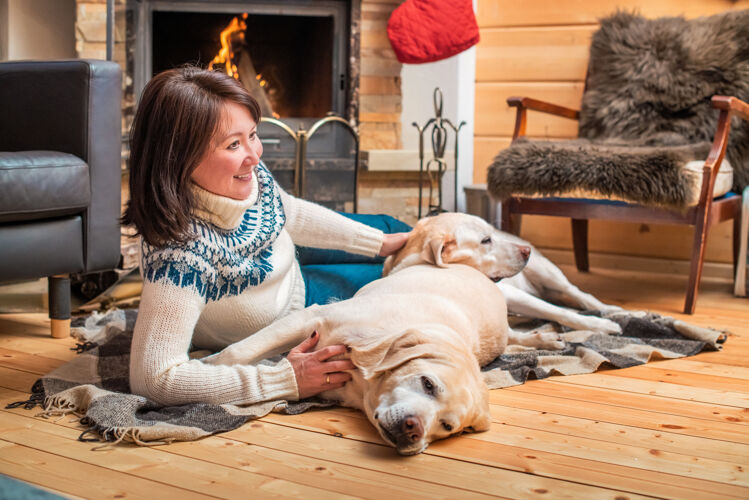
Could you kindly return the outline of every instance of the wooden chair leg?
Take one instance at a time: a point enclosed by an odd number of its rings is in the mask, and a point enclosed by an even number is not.
[[[68,275],[57,275],[48,277],[49,315],[51,322],[51,334],[53,338],[66,338],[70,336],[71,301],[70,279]]]
[[[501,203],[501,230],[512,234],[519,235],[522,218],[522,214],[512,213],[510,210],[510,200]]]
[[[709,225],[705,219],[706,218],[699,216],[694,231],[693,248],[691,260],[690,271],[686,294],[684,309],[684,314],[693,314],[695,310],[701,276],[703,268],[707,237]]]
[[[740,249],[741,241],[741,216],[739,213],[733,220],[733,233],[732,237],[733,255],[733,272],[732,276],[736,276],[738,266]]]
[[[579,271],[584,272],[589,271],[588,250],[588,219],[571,219],[572,227],[573,247],[576,266]]]

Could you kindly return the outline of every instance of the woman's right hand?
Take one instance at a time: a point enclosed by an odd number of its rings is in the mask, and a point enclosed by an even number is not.
[[[308,352],[319,342],[319,334],[315,331],[310,337],[291,350],[287,357],[294,370],[300,399],[306,398],[327,390],[339,388],[352,378],[350,374],[343,370],[354,370],[354,366],[350,360],[327,361],[333,357],[345,353],[348,348],[344,345],[334,345],[326,347],[318,351]]]

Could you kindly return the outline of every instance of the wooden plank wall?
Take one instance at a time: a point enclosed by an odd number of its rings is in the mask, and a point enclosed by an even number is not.
[[[388,39],[386,29],[391,12],[404,0],[361,0],[361,47],[360,108],[359,117],[362,150],[377,149],[402,149],[401,130],[402,95],[401,90],[401,64],[397,59]]]
[[[486,183],[486,170],[493,157],[510,143],[516,113],[507,107],[506,98],[513,95],[529,96],[579,109],[587,63],[590,37],[597,27],[597,19],[621,9],[638,11],[647,17],[682,15],[691,18],[725,11],[749,8],[749,0],[560,0],[534,0],[530,2],[516,2],[508,0],[478,0],[477,16],[481,37],[477,52],[474,153],[474,183]],[[590,251],[595,252],[675,259],[689,259],[692,242],[692,229],[686,227],[615,223],[599,223],[593,220],[590,225]],[[543,248],[571,249],[570,225],[558,223],[561,219],[525,216],[521,235]],[[528,136],[542,138],[570,138],[576,136],[576,122],[530,111],[528,118]],[[710,234],[706,260],[716,262],[731,262],[731,222],[725,222]]]

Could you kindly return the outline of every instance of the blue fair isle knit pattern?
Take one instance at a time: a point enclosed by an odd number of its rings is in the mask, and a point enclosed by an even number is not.
[[[142,242],[142,267],[144,279],[153,282],[164,282],[185,288],[194,288],[207,302],[216,301],[225,296],[237,296],[247,288],[261,284],[273,269],[271,261],[271,246],[280,233],[286,222],[280,195],[270,172],[261,163],[257,168],[257,174],[259,195],[257,202],[245,212],[239,227],[233,230],[223,230],[212,224],[198,219],[193,219],[192,230],[197,238],[184,243],[157,247]]]

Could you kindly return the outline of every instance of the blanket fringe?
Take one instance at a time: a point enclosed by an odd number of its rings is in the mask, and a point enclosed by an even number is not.
[[[28,400],[13,402],[6,405],[5,409],[13,409],[22,406],[27,410],[33,409],[38,406],[42,407],[45,399],[45,393],[42,379],[38,379],[32,387],[30,396]]]
[[[68,415],[75,415],[78,419],[79,422],[83,417],[81,410],[76,403],[66,398],[58,396],[45,398],[44,405],[44,410],[36,415],[45,418],[56,417],[60,417],[54,421],[58,422],[63,419]]]
[[[78,342],[75,346],[70,348],[70,350],[74,351],[78,354],[80,354],[99,346],[96,342],[86,341],[84,342]]]
[[[91,449],[94,451],[99,451],[111,448],[122,442],[130,442],[139,446],[156,446],[169,444],[176,440],[173,438],[168,438],[159,440],[145,441],[141,438],[141,429],[134,427],[119,428],[121,427],[102,428],[94,424],[90,424],[89,428],[82,432],[78,439],[79,441],[90,442],[102,441],[104,443]],[[96,438],[86,438],[86,434],[92,434]]]

